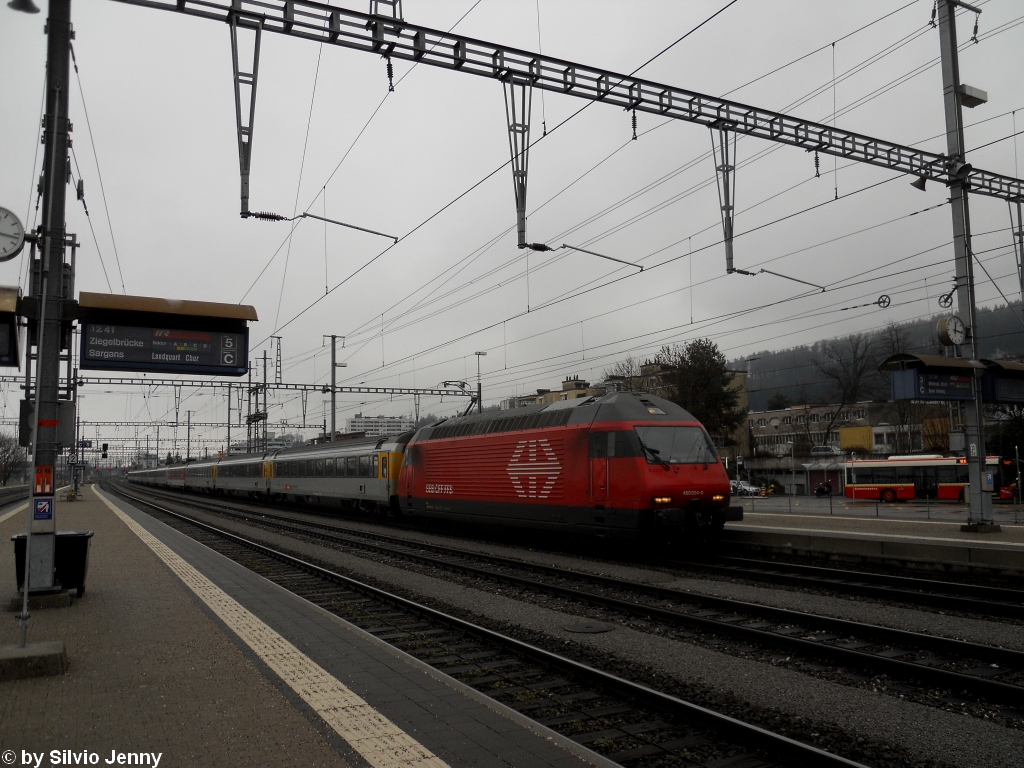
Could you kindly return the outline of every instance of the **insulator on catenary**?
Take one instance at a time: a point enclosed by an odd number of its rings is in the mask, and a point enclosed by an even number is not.
[[[637,118],[635,108],[632,111],[632,140],[637,140]]]
[[[976,44],[978,43],[978,35],[980,18],[980,14],[977,14],[976,17],[972,37],[970,41]]]
[[[280,221],[285,220],[286,217],[275,213],[259,211],[261,212],[250,212],[249,217],[270,221]]]
[[[820,160],[819,155],[817,150],[815,150],[814,161],[815,173],[815,177],[820,179]]]
[[[393,66],[392,61],[389,56],[387,59],[387,73],[389,84],[389,92],[394,92],[393,77]]]
[[[938,0],[935,0],[931,14],[930,24],[933,28],[937,26],[936,22],[937,10],[937,4]]]

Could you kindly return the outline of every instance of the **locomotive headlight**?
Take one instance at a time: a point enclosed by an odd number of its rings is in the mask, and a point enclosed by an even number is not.
[[[721,494],[715,494],[717,495],[713,495],[712,500],[717,502],[718,501],[723,501],[725,498],[725,496]]]
[[[661,496],[652,498],[652,503],[657,504],[666,504],[671,503],[673,497],[667,496]]]

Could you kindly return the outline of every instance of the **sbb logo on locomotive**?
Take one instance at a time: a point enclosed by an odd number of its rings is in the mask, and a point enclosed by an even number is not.
[[[561,472],[561,466],[554,451],[546,438],[533,440],[520,440],[507,467],[507,472],[519,498],[548,498]]]

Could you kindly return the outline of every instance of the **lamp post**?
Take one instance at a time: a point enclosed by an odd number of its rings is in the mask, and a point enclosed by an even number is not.
[[[788,441],[791,449],[791,492],[789,495],[789,507],[791,513],[792,511],[792,498],[795,494],[795,441]]]
[[[477,359],[477,407],[478,413],[482,413],[482,396],[481,373],[481,362],[480,364],[481,357],[487,355],[487,351],[478,351],[474,353]]]

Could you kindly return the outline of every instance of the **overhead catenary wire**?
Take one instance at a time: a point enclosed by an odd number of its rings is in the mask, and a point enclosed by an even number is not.
[[[99,259],[105,280],[111,293],[114,293],[103,257],[101,248],[98,242],[84,194],[79,194],[79,200],[81,201],[86,218]],[[81,170],[72,146],[71,152],[78,178],[80,183],[82,180]]]
[[[904,38],[896,44],[887,48],[883,53],[891,53],[895,48],[905,44],[911,38],[918,36],[922,33],[922,30],[918,30],[917,32]],[[779,149],[780,147],[774,146],[776,147],[770,147],[764,150],[753,158],[750,160],[752,161]],[[843,77],[848,76],[849,73],[863,68],[866,64],[863,62],[850,69]],[[879,55],[876,54],[868,58],[867,63],[879,60]],[[797,100],[794,104],[802,103],[807,98],[803,98]],[[596,215],[599,216],[606,212],[609,209],[604,209],[606,210]],[[667,124],[672,121],[666,121],[660,125]],[[587,242],[593,242],[596,240],[592,239]],[[841,110],[845,114],[847,110]],[[712,180],[710,178],[708,182],[709,184]]]
[[[306,209],[307,213],[321,193],[325,190],[372,122],[393,90],[389,90],[380,101],[343,155],[322,186],[316,197],[312,200]],[[277,248],[263,268],[257,275],[253,282],[237,303],[243,302],[253,288],[276,258],[298,224],[293,225],[287,237]],[[482,0],[476,0],[473,4],[448,30],[449,33],[456,27],[479,5]],[[414,63],[399,79],[395,86],[399,85],[416,67],[418,63]]]
[[[404,240],[422,228],[439,215],[474,190],[509,164],[511,160],[505,162],[482,179],[421,222],[400,238],[398,242]],[[283,325],[275,325],[274,333],[278,332],[289,325],[312,308],[328,295],[364,269],[369,266],[394,247],[395,243],[374,256],[332,289],[302,310],[299,314],[294,316]],[[672,43],[632,72],[634,74],[647,65],[684,40],[738,1],[731,1]],[[594,103],[590,101],[549,131],[548,135],[567,123]],[[536,142],[531,142],[531,148],[538,142],[547,137],[542,135]],[[255,345],[257,347],[266,342],[268,336]]]
[[[126,294],[126,289],[118,251],[113,231],[108,201],[106,197],[98,155],[85,98],[75,51],[72,43],[70,50],[74,70],[81,100],[94,161],[106,218],[121,285],[122,293]]]
[[[302,153],[293,207],[292,220],[296,217],[302,181],[310,131],[323,48],[322,41],[319,46],[312,90]],[[275,318],[275,326],[279,317],[288,270],[293,239],[294,227],[288,233],[288,243],[284,267],[282,275],[279,296]]]

